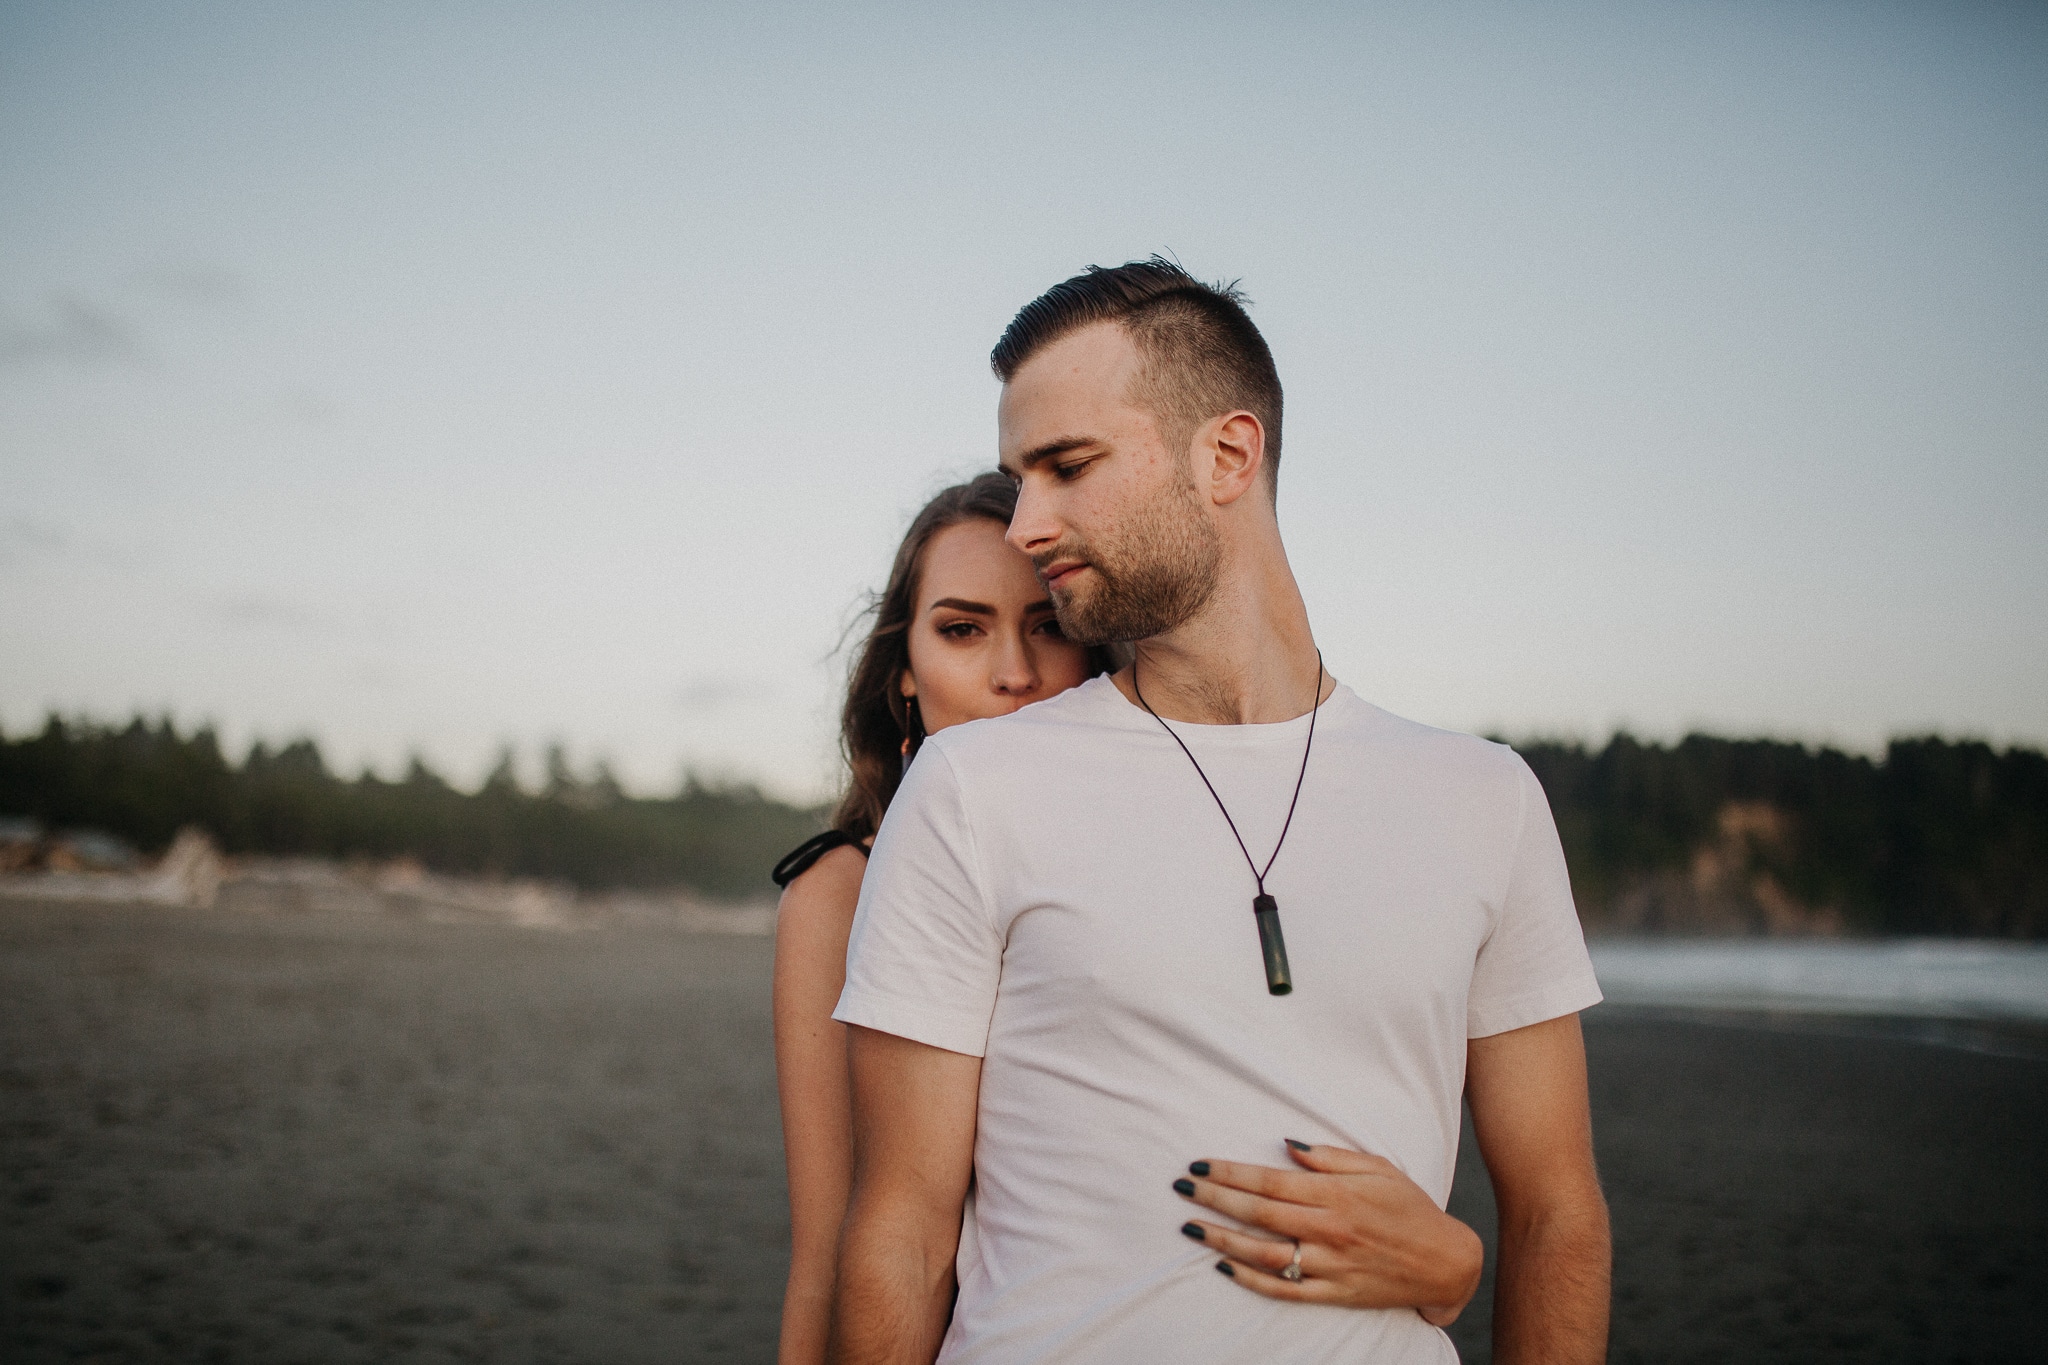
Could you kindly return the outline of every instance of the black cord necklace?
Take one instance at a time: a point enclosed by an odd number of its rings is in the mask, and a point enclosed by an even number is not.
[[[1223,815],[1255,879],[1257,891],[1252,904],[1259,935],[1269,993],[1278,996],[1292,992],[1291,976],[1275,898],[1265,892],[1264,877],[1271,871],[1286,838],[1305,777],[1324,680],[1323,660],[1318,648],[1318,676],[1301,767],[1280,836],[1263,870],[1255,863],[1223,801],[1190,750],[1175,731],[1146,703],[1139,685],[1137,659],[1132,660],[1132,686],[1139,702],[1183,750]]]

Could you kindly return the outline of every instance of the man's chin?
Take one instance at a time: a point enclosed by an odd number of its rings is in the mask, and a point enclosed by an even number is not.
[[[1092,595],[1072,587],[1072,580],[1081,576],[1076,573],[1059,586],[1048,586],[1047,591],[1062,633],[1072,642],[1086,646],[1092,646],[1102,642],[1092,638],[1088,628],[1092,614],[1090,610]]]
[[[1071,607],[1055,596],[1055,614],[1060,624],[1062,634],[1071,642],[1089,648],[1117,642],[1118,637],[1111,631],[1103,629],[1102,623],[1092,620],[1085,607]]]
[[[1084,613],[1091,595],[1080,588],[1078,581],[1083,575],[1080,571],[1063,576],[1058,582],[1046,584],[1047,595],[1051,602],[1064,630],[1069,613]]]
[[[1142,637],[1131,633],[1128,613],[1121,610],[1116,595],[1099,570],[1090,565],[1070,575],[1058,586],[1047,587],[1063,634],[1073,643],[1093,647],[1125,642]]]

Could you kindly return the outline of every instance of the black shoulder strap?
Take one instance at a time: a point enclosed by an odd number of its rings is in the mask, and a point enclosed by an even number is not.
[[[771,872],[771,877],[777,886],[786,888],[795,878],[805,872],[824,854],[840,846],[852,846],[865,857],[870,852],[866,846],[843,831],[834,829],[823,832],[806,841],[781,859]]]

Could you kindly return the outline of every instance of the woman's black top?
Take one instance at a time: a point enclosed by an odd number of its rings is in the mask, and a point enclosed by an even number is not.
[[[806,841],[781,859],[770,873],[776,886],[785,888],[798,876],[809,869],[824,854],[840,846],[850,846],[856,849],[865,857],[870,851],[863,843],[845,832],[836,829],[826,831]]]

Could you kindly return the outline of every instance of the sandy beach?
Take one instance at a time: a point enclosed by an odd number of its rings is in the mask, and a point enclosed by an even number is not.
[[[401,1361],[610,1362],[771,1359],[787,1248],[767,1005],[768,939],[621,925],[573,932],[324,913],[278,916],[146,906],[13,903],[0,907],[0,1356],[13,1361]],[[1615,1361],[2015,1361],[2039,1359],[2048,1324],[2048,1052],[2037,1030],[1985,1030],[1935,1041],[1881,1021],[1605,1008],[1587,1017],[1601,1163],[1616,1222]],[[1468,1140],[1453,1209],[1490,1233],[1490,1198]],[[1487,1359],[1484,1294],[1453,1332],[1467,1361]]]

